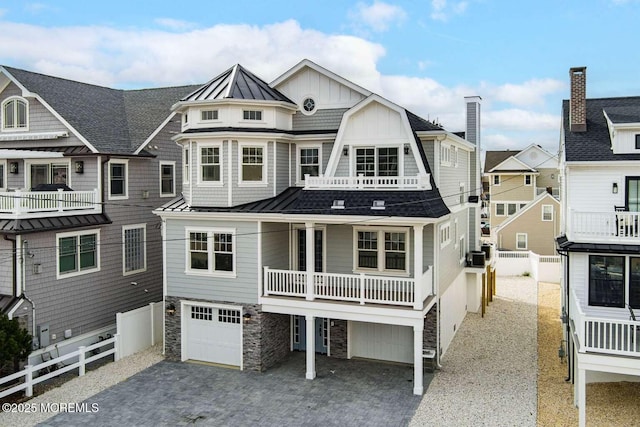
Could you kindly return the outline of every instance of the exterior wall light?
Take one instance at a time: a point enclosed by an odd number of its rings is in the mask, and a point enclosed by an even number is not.
[[[615,181],[612,186],[612,192],[613,194],[617,194],[618,192],[618,185]]]
[[[74,165],[75,165],[75,172],[79,174],[83,174],[84,172],[84,162],[82,161],[76,161]]]
[[[344,147],[343,150],[343,154],[344,156],[348,156],[349,152],[349,151],[348,147]]]
[[[174,316],[176,311],[175,305],[172,303],[170,303],[166,308],[166,314],[169,316]]]
[[[19,173],[19,169],[18,162],[10,162],[9,167],[9,172],[12,174],[17,174]]]
[[[243,319],[244,323],[247,323],[251,321],[252,315],[250,313],[246,312],[243,315]]]

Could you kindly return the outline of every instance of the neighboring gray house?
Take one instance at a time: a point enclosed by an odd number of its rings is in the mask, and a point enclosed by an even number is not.
[[[640,274],[640,96],[605,98],[586,98],[586,67],[570,68],[571,91],[569,100],[564,100],[562,106],[561,152],[562,234],[557,240],[558,250],[562,255],[564,272],[562,309],[568,347],[568,375],[575,385],[574,400],[579,409],[579,425],[586,425],[587,383],[595,382],[640,381]]]
[[[114,331],[116,312],[133,309],[162,298],[162,262],[161,223],[151,210],[181,192],[181,150],[170,138],[181,127],[169,110],[173,102],[191,91],[195,87],[182,87],[140,90],[117,90],[44,75],[5,66],[0,68],[0,220],[0,252],[0,311],[21,320],[34,337],[33,361],[54,349],[60,352],[84,342],[94,342]]]
[[[479,310],[483,257],[475,254],[476,267],[467,267],[468,252],[479,249],[480,191],[479,151],[480,97],[467,98],[467,141],[306,59],[269,84],[237,64],[175,104],[171,110],[182,118],[182,127],[174,139],[183,149],[183,194],[156,210],[165,228],[165,348],[167,357],[179,360],[198,360],[257,370],[268,369],[293,350],[306,351],[306,379],[315,378],[315,352],[339,358],[359,357],[412,364],[414,368],[413,392],[422,395],[423,348],[431,348],[443,355],[468,311]]]

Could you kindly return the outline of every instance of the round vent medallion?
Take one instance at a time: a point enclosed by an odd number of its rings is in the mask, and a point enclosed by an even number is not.
[[[306,98],[303,102],[303,108],[306,112],[310,113],[310,112],[314,111],[316,104],[315,106],[315,102],[313,98]]]

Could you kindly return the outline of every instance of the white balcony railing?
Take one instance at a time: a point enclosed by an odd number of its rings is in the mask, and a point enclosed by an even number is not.
[[[578,338],[580,344],[579,353],[590,352],[624,356],[640,357],[640,321],[614,319],[586,316],[579,304],[579,301],[574,291],[572,292],[570,304],[570,315],[573,320],[574,326],[574,330]]]
[[[427,173],[427,175],[407,176],[365,176],[361,175],[357,176],[316,176],[316,177],[305,175],[305,189],[345,189],[349,190],[360,189],[366,190],[387,189],[414,190],[431,190],[430,177]]]
[[[52,214],[49,216],[60,216],[82,214],[96,212],[101,212],[101,207],[99,193],[97,189],[90,191],[29,191],[0,192],[0,217],[29,218],[47,216],[42,214]]]
[[[571,211],[570,226],[568,235],[570,239],[577,241],[584,241],[596,243],[600,242],[609,243],[640,242],[640,230],[639,226],[640,212],[618,212],[614,211],[608,212],[593,212]]]
[[[408,278],[359,274],[312,273],[311,281],[312,289],[308,293],[307,283],[309,283],[307,272],[301,271],[272,269],[264,266],[264,290],[265,296],[303,297],[309,300],[318,299],[356,302],[360,304],[372,303],[405,306],[412,306],[418,309],[422,308],[423,299],[433,294],[432,268],[429,268],[417,282],[420,287],[419,301],[416,300],[416,279]]]

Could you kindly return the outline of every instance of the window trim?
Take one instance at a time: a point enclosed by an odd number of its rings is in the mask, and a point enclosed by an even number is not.
[[[237,160],[238,164],[238,187],[262,187],[267,185],[268,181],[267,177],[268,173],[268,142],[240,142],[238,145],[238,156]],[[262,181],[247,181],[243,180],[243,152],[244,148],[262,148]]]
[[[1,181],[0,190],[6,191],[7,187],[7,178],[8,180],[7,171],[8,163],[6,159],[0,159],[0,169],[2,169],[0,172],[0,177]]]
[[[501,184],[501,175],[497,174],[493,174],[495,175],[492,175],[492,185],[495,186],[500,186]],[[496,182],[497,180],[497,184]]]
[[[90,230],[74,231],[70,232],[56,233],[55,237],[56,247],[56,279],[60,280],[92,273],[97,272],[101,270],[100,255],[100,229],[92,229]],[[80,238],[78,237],[86,235],[96,235],[96,241],[95,255],[96,259],[96,266],[89,269],[80,270],[80,252],[76,251],[76,260],[78,264],[78,271],[60,273],[60,239],[64,238],[73,237]],[[78,239],[76,247],[79,247],[79,241]]]
[[[516,246],[515,244],[516,250],[528,250],[528,233],[516,233]],[[521,237],[524,236],[524,247],[520,247],[520,242],[519,237]]]
[[[635,134],[635,147],[637,150],[640,149],[640,132],[639,134]]]
[[[296,151],[296,182],[299,184],[304,184],[305,180],[301,170],[302,165],[301,162],[301,151],[304,149],[318,149],[318,170],[319,176],[323,173],[322,168],[322,144],[297,144]]]
[[[71,160],[62,158],[63,159],[30,159],[24,161],[24,177],[25,187],[29,189],[33,187],[31,180],[31,166],[36,165],[48,165],[48,171],[47,171],[49,183],[52,183],[51,168],[53,165],[60,166],[64,165],[67,169],[66,185],[71,187],[72,183],[71,178],[72,175],[71,170]]]
[[[29,102],[27,99],[20,96],[12,96],[5,99],[1,104],[0,116],[2,120],[2,125],[0,129],[1,132],[25,132],[29,131],[30,122],[29,118],[30,114],[30,109]],[[26,120],[24,127],[11,126],[13,127],[6,127],[5,106],[10,103],[14,101],[14,109],[15,119],[17,122],[17,101],[23,102],[25,104],[26,112]]]
[[[533,185],[533,181],[532,176],[531,174],[524,174],[523,181],[524,179],[524,185],[527,186],[531,186]],[[529,183],[527,183],[527,178],[529,179]]]
[[[438,227],[438,231],[440,246],[440,248],[443,248],[447,246],[451,243],[451,222],[447,222],[442,224]]]
[[[223,146],[222,142],[210,142],[206,143],[196,143],[197,151],[197,166],[198,180],[197,182],[198,186],[207,187],[219,187],[224,185],[224,170],[223,166],[224,162],[223,160],[224,156],[223,150]],[[202,168],[203,164],[202,159],[202,148],[211,148],[219,148],[219,161],[217,164],[220,169],[220,179],[215,181],[204,181],[203,179]],[[216,163],[211,163],[212,165],[216,165]]]
[[[507,208],[506,203],[495,203],[495,215],[498,217],[502,217],[507,216]],[[503,208],[503,212],[501,215],[498,211],[498,206],[502,206]]]
[[[241,120],[244,122],[248,122],[257,123],[264,122],[264,110],[260,109],[242,109],[242,116]],[[247,115],[251,116],[251,113],[259,113],[260,117],[261,118],[247,118],[245,117],[245,113],[250,113]]]
[[[374,273],[383,275],[406,276],[410,276],[410,265],[412,253],[411,249],[411,236],[410,229],[401,227],[381,227],[353,227],[353,273]],[[405,270],[385,269],[385,256],[386,252],[384,234],[387,233],[403,233],[405,236]],[[358,232],[368,232],[377,233],[377,268],[366,268],[358,266]]]
[[[108,200],[124,200],[129,198],[129,191],[128,187],[129,175],[129,159],[113,159],[108,161]],[[125,173],[124,180],[124,195],[112,195],[112,164],[124,164],[124,169]]]
[[[185,274],[194,276],[237,278],[237,249],[236,228],[208,227],[185,227]],[[213,234],[231,234],[232,238],[232,271],[213,270],[214,248]],[[207,233],[207,256],[209,261],[207,270],[193,269],[190,266],[190,233]]]
[[[364,149],[374,149],[374,175],[371,176],[380,177],[380,172],[380,149],[387,149],[391,148],[397,150],[397,157],[398,161],[396,175],[383,175],[386,177],[398,177],[402,176],[402,163],[403,161],[401,156],[402,150],[402,146],[394,145],[359,145],[353,146],[352,157],[352,176],[359,176],[359,172],[357,170],[358,163],[357,161],[358,157],[357,150]]]
[[[451,152],[452,150],[452,146],[448,144],[441,143],[440,150],[440,164],[443,166],[449,166],[453,165],[451,160],[452,156]]]
[[[587,303],[589,307],[609,308],[626,309],[626,305],[628,302],[628,293],[630,281],[629,272],[630,257],[632,256],[612,253],[606,254],[600,254],[594,253],[588,255],[587,262]],[[623,262],[622,264],[623,272],[622,276],[623,278],[623,294],[622,299],[623,303],[622,306],[604,303],[600,304],[593,304],[591,297],[592,275],[592,257],[599,257],[622,258]]]
[[[175,197],[176,193],[176,161],[159,161],[159,197]],[[172,179],[172,193],[163,193],[162,188],[163,178],[162,174],[162,170],[163,166],[171,166],[172,168],[171,181]]]
[[[146,223],[141,223],[137,224],[130,224],[122,226],[122,268],[123,276],[131,275],[143,272],[147,270],[147,244]],[[126,271],[126,238],[125,231],[134,229],[142,229],[142,249],[143,265],[142,269]]]
[[[465,235],[463,234],[459,237],[458,242],[459,255],[460,257],[459,262],[461,265],[466,264],[466,256],[467,252],[466,248]]]
[[[542,211],[541,220],[544,222],[549,222],[553,221],[554,211],[554,206],[552,205],[543,204],[542,207]],[[549,219],[545,219],[545,208],[550,208],[550,217]]]
[[[190,151],[189,142],[183,147],[182,154],[182,174],[183,184],[189,184],[190,182],[191,164]]]
[[[200,109],[200,122],[203,123],[209,123],[216,122],[220,121],[219,116],[219,110],[217,109],[211,109],[207,108],[205,109]],[[210,112],[212,112],[215,117],[215,118],[210,119],[204,118],[204,114]]]

